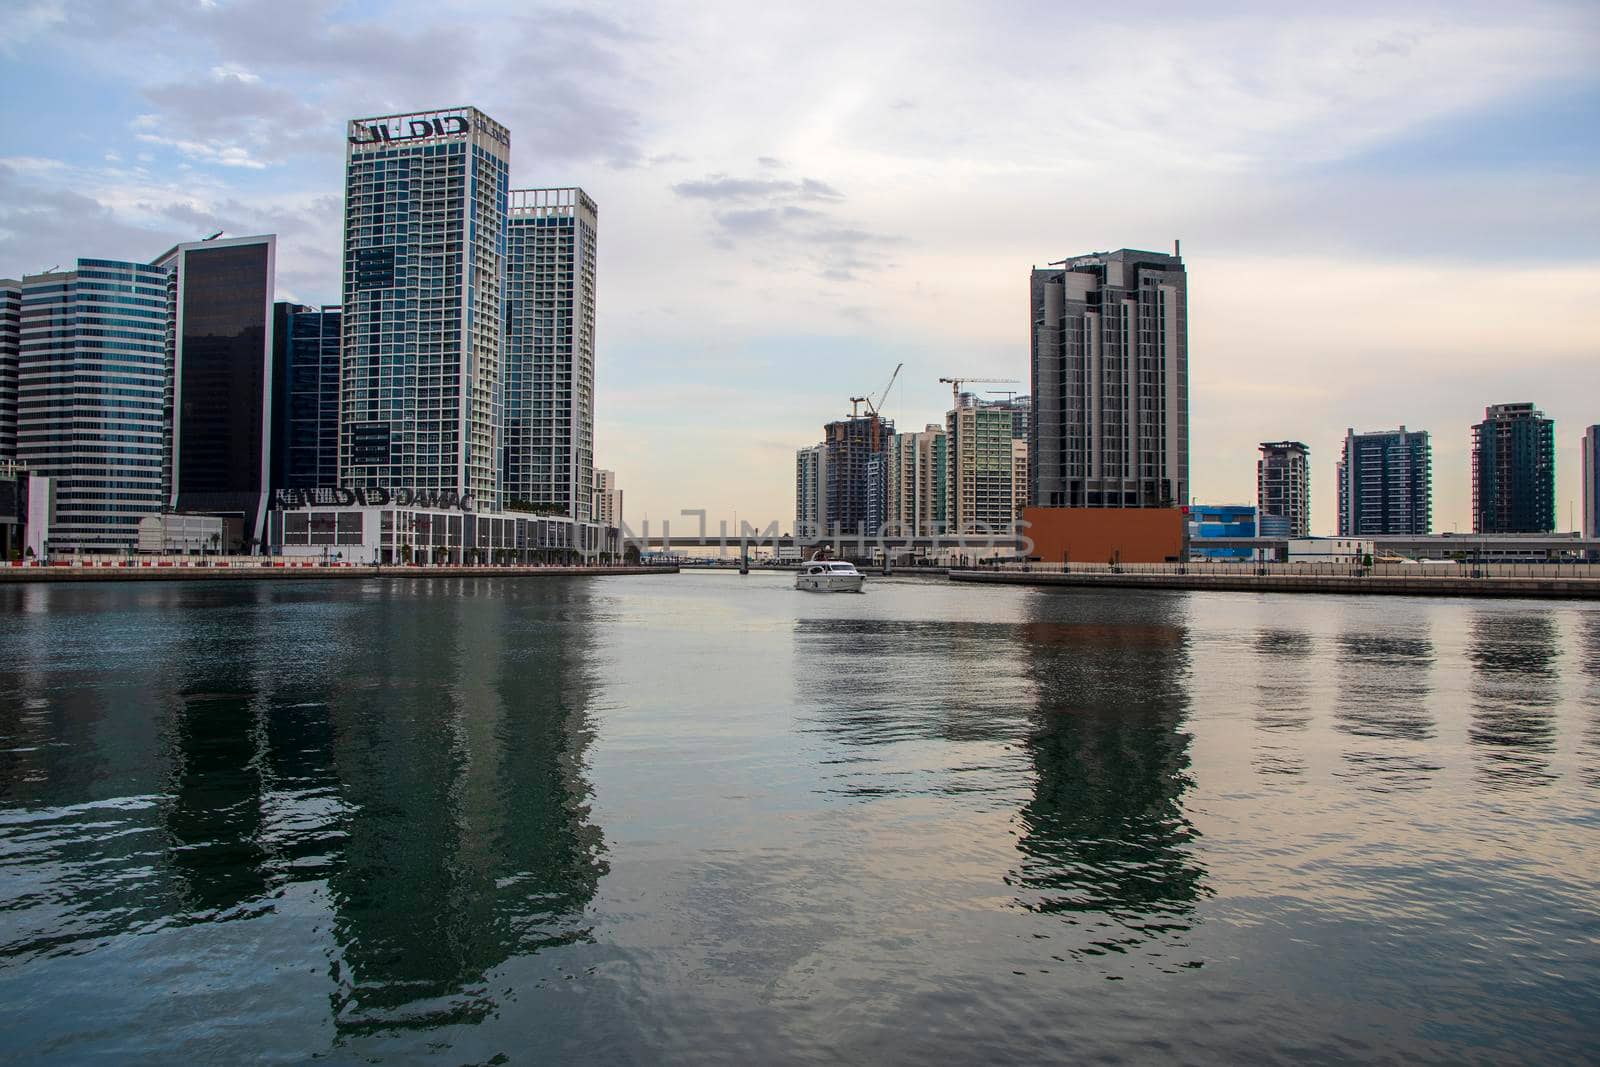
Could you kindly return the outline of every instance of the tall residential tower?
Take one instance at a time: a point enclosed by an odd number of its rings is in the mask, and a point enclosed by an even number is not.
[[[1403,425],[1397,430],[1357,434],[1353,429],[1348,429],[1343,454],[1337,464],[1339,537],[1369,537],[1377,535],[1427,535],[1431,533],[1431,446],[1427,431],[1408,431]]]
[[[1584,537],[1592,539],[1600,538],[1600,424],[1589,426],[1582,437],[1581,448],[1582,490],[1582,529]]]
[[[581,521],[589,520],[595,488],[593,467],[597,224],[597,204],[578,187],[510,191],[505,288],[505,342],[502,473],[504,503],[552,509]]]
[[[1547,533],[1555,529],[1555,464],[1554,423],[1531,403],[1494,404],[1486,409],[1485,420],[1472,428],[1473,532],[1484,533]]]
[[[1074,257],[1031,272],[1032,410],[1029,422],[1030,504],[1042,507],[1177,507],[1188,500],[1189,470],[1186,273],[1180,255],[1124,249]]]
[[[473,107],[352,120],[347,137],[339,474],[343,486],[445,491],[471,496],[481,508],[499,504],[504,293],[510,138],[508,130]]]
[[[1261,537],[1305,538],[1309,536],[1309,449],[1304,443],[1296,441],[1262,442],[1258,464],[1258,530]]]

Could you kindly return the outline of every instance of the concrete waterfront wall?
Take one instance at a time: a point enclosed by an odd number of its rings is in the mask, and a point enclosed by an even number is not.
[[[1269,569],[1268,573],[1216,572],[1202,566],[1164,572],[1097,570],[973,570],[951,571],[950,580],[962,582],[1060,587],[1170,589],[1288,593],[1523,598],[1600,599],[1600,577],[1516,576],[1472,576],[1423,574],[1296,573]]]
[[[59,582],[215,580],[327,580],[376,578],[526,578],[617,575],[643,575],[677,573],[678,566],[424,566],[318,565],[272,566],[234,564],[205,567],[182,565],[140,567],[119,566],[58,566],[0,567],[0,583]]]

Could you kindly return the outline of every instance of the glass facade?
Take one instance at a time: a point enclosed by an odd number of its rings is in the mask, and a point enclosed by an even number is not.
[[[348,487],[452,490],[473,496],[480,508],[499,507],[503,305],[509,177],[509,132],[474,108],[352,121],[347,152],[341,375],[339,481]]]
[[[336,307],[315,308],[281,302],[275,305],[274,348],[275,393],[272,468],[272,488],[299,489],[331,488],[337,485],[339,418],[341,311]]]
[[[134,548],[140,518],[160,511],[165,499],[163,476],[168,368],[168,272],[161,267],[120,261],[80,259],[73,271],[30,276],[21,281],[17,453],[33,474],[56,478],[57,500],[51,550],[119,552]]]
[[[9,279],[0,279],[0,463],[16,459],[16,444],[21,302],[21,287],[19,282]]]
[[[1026,443],[1014,436],[1015,413],[1008,404],[982,402],[965,392],[958,397],[958,406],[946,415],[948,450],[947,499],[949,530],[959,533],[985,533],[1009,528],[1020,517],[1027,498]]]
[[[1302,538],[1309,536],[1309,449],[1304,443],[1295,441],[1264,442],[1260,446],[1261,457],[1258,461],[1258,526],[1261,536],[1271,537]]]
[[[275,237],[262,236],[181,245],[157,262],[171,271],[171,355],[172,379],[170,504],[180,512],[221,516],[228,521],[227,549],[237,551],[263,539],[270,450],[269,399],[272,351],[270,310],[273,298]]]
[[[587,522],[594,493],[593,451],[597,206],[580,188],[514,190],[511,194],[507,243],[502,488],[506,505],[545,508]]]

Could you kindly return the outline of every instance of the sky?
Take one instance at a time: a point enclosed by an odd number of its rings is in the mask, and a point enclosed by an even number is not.
[[[338,302],[345,120],[470,103],[511,128],[513,188],[580,184],[599,204],[596,465],[616,469],[630,526],[696,507],[729,519],[792,525],[794,453],[905,365],[883,408],[904,430],[943,420],[950,376],[1028,379],[1028,271],[1053,259],[1120,247],[1168,250],[1180,238],[1190,281],[1191,493],[1201,503],[1252,503],[1258,442],[1298,438],[1312,448],[1312,532],[1334,532],[1334,467],[1346,429],[1422,428],[1433,434],[1435,531],[1470,530],[1469,429],[1489,403],[1533,401],[1556,420],[1558,528],[1579,504],[1578,439],[1600,416],[1600,5],[1590,3],[1146,3],[1094,8],[1068,4],[600,3],[580,7],[457,0],[10,0],[0,55],[11,105],[0,112],[0,275],[21,276],[81,257],[143,259],[212,232],[278,234],[278,297],[309,303]]]

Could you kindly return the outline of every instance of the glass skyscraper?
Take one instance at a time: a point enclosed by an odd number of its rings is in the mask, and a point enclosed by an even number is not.
[[[181,244],[155,261],[169,271],[171,329],[168,336],[171,383],[168,502],[176,512],[219,516],[227,522],[226,550],[247,550],[262,543],[265,532],[272,446],[272,338],[276,237],[264,235]]]
[[[50,548],[56,550],[119,552],[135,546],[140,518],[162,510],[167,381],[168,271],[155,265],[80,258],[74,270],[25,277],[22,282],[18,392],[18,455],[33,474],[56,479],[56,513]]]
[[[274,308],[274,374],[275,404],[271,482],[274,489],[323,489],[336,487],[338,464],[341,313],[338,307],[313,308],[279,301]]]
[[[597,225],[597,204],[579,188],[513,190],[510,195],[505,286],[505,343],[502,472],[503,498],[507,506],[549,510],[588,522],[594,493],[593,451]]]
[[[509,131],[473,107],[353,120],[348,131],[344,252],[339,480],[346,487],[445,491],[471,496],[480,509],[499,506],[504,278],[509,180]]]
[[[17,401],[20,337],[21,285],[14,279],[0,279],[0,462],[16,460]]]

